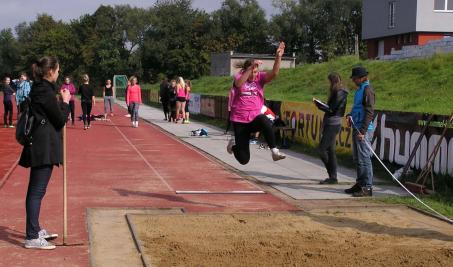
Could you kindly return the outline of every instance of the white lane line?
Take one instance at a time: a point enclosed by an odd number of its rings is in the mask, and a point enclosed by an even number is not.
[[[169,191],[175,191],[167,182],[159,173],[148,161],[143,155],[137,148],[136,146],[132,144],[132,143],[124,134],[116,125],[112,123],[114,127],[120,134],[123,138],[137,153],[143,160],[147,165],[159,178],[162,182],[163,183],[165,184]]]
[[[234,191],[192,191],[188,190],[188,191],[181,190],[177,190],[176,193],[177,194],[267,194],[263,191],[240,191],[242,190]]]

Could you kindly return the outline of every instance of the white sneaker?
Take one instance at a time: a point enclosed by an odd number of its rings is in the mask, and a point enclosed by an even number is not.
[[[135,126],[137,129],[139,125],[139,121],[136,121],[135,124]]]
[[[132,116],[129,114],[127,114],[124,116],[130,118]]]
[[[52,250],[56,248],[56,246],[55,245],[45,240],[44,238],[40,237],[39,238],[30,240],[25,240],[25,242],[24,247],[28,249],[33,249]]]
[[[135,122],[133,120],[131,123],[133,128],[135,128]]]
[[[285,157],[287,156],[282,153],[276,148],[275,148],[271,150],[272,152],[272,157],[274,161],[278,161],[287,158]]]
[[[53,240],[57,238],[58,238],[58,234],[55,234],[47,232],[47,230],[43,229],[38,232],[39,238],[44,238],[46,240]]]
[[[235,139],[233,138],[231,139],[230,139],[228,144],[227,147],[227,151],[229,154],[233,154],[233,147],[235,144]]]

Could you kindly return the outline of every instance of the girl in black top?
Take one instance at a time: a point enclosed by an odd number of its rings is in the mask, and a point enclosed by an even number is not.
[[[31,167],[29,184],[26,199],[26,233],[25,248],[38,249],[54,249],[56,246],[46,241],[54,239],[59,235],[49,233],[40,227],[39,218],[41,203],[46,191],[52,172],[54,166],[58,166],[63,163],[62,144],[62,135],[61,130],[65,125],[70,111],[69,107],[69,103],[71,96],[69,90],[61,90],[62,102],[57,101],[56,95],[58,91],[55,83],[59,74],[59,65],[57,59],[53,57],[43,57],[33,65],[33,72],[35,79],[29,95],[35,118],[34,128],[32,133],[33,143],[24,145],[20,160],[19,165],[27,168]]]
[[[336,73],[331,73],[328,77],[330,84],[330,95],[326,106],[320,104],[319,102],[315,101],[314,102],[318,108],[325,113],[323,121],[323,128],[321,140],[319,146],[319,153],[328,173],[329,177],[319,183],[323,184],[338,184],[337,175],[337,163],[335,147],[336,143],[336,137],[339,133],[341,129],[341,125],[342,117],[344,116],[347,102],[348,91],[343,88],[340,75]]]
[[[108,109],[110,111],[110,115],[113,116],[113,107],[115,95],[114,94],[114,88],[110,79],[109,78],[106,82],[106,86],[105,84],[103,92],[104,104],[104,118],[107,119],[107,114]]]
[[[94,94],[93,89],[89,84],[89,77],[86,73],[82,76],[83,84],[79,87],[79,92],[81,96],[81,103],[83,114],[84,130],[86,130],[90,128],[91,124],[91,112],[92,108],[95,104],[95,98]]]

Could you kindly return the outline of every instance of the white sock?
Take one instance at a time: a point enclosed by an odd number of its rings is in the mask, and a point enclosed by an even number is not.
[[[272,154],[278,154],[279,153],[279,149],[277,148],[272,148],[271,150]]]

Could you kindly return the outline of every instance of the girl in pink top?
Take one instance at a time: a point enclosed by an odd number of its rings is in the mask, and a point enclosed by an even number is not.
[[[132,127],[137,128],[138,126],[138,115],[139,105],[142,104],[141,92],[141,88],[136,77],[132,76],[130,79],[131,84],[128,88],[126,98],[126,104],[130,107],[131,113],[131,117]]]
[[[184,79],[182,77],[178,77],[176,87],[176,97],[177,95],[176,103],[176,117],[177,115],[176,123],[180,120],[181,116],[181,112],[182,113],[183,123],[185,123],[185,115],[186,95],[186,91],[185,89],[186,87]]]
[[[261,111],[264,104],[264,86],[275,78],[279,73],[281,61],[285,48],[285,44],[281,42],[276,52],[276,57],[272,71],[268,72],[259,72],[259,66],[262,62],[253,59],[249,59],[244,62],[241,67],[241,71],[234,77],[234,92],[230,93],[232,97],[230,107],[231,110],[230,117],[235,134],[235,140],[231,139],[227,147],[228,153],[233,154],[240,164],[246,165],[250,159],[249,141],[251,133],[262,132],[267,143],[272,153],[272,157],[274,161],[284,159],[286,156],[279,152],[276,146],[275,136],[272,127],[272,123]]]
[[[69,103],[70,108],[70,112],[71,122],[73,126],[75,122],[75,104],[74,106],[75,95],[77,92],[76,88],[72,82],[70,77],[66,76],[64,80],[64,84],[61,86],[60,91],[67,90],[70,92],[71,97]]]

